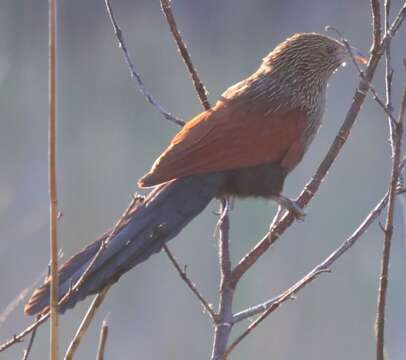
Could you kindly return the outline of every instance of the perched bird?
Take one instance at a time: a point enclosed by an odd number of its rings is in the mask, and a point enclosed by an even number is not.
[[[285,178],[301,160],[318,130],[324,110],[327,82],[336,69],[348,58],[348,53],[342,43],[326,36],[315,33],[300,33],[292,36],[280,44],[264,58],[258,70],[246,79],[228,88],[213,107],[191,119],[173,139],[169,146],[155,162],[150,171],[137,182],[140,187],[155,187],[140,205],[127,218],[125,224],[111,239],[96,261],[82,285],[70,294],[69,300],[60,306],[61,313],[74,306],[77,302],[115,282],[126,272],[155,253],[160,251],[164,243],[173,238],[216,197],[260,197],[274,200],[300,217],[301,211],[295,203],[281,194]],[[60,270],[59,297],[63,297],[83,273],[106,237],[106,235],[88,246],[63,264]],[[35,291],[25,307],[25,313],[32,315],[41,312],[49,306],[50,280]],[[366,60],[355,52],[355,58],[362,63]]]

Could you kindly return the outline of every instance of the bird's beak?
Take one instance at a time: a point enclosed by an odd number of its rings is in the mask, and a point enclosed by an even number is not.
[[[366,65],[368,62],[368,60],[361,51],[356,48],[352,46],[350,46],[351,52],[353,55],[356,62],[361,65]]]

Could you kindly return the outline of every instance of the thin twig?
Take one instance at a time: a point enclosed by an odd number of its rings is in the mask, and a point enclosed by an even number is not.
[[[377,360],[384,360],[384,341],[385,319],[386,295],[389,272],[389,265],[391,242],[393,231],[393,222],[394,204],[396,193],[396,189],[392,187],[395,175],[394,169],[396,156],[400,160],[400,154],[395,154],[396,148],[396,135],[397,129],[396,122],[393,118],[389,118],[388,122],[389,128],[389,138],[393,162],[392,163],[392,172],[389,187],[390,197],[385,226],[383,227],[384,239],[378,293],[378,299],[376,319],[375,325],[376,329],[376,356]],[[385,74],[386,106],[392,106],[392,82],[391,55],[391,41],[389,40],[385,48]],[[384,32],[387,33],[389,26],[390,6],[391,4],[390,0],[385,0],[384,7],[384,15],[385,19],[384,26]],[[397,187],[400,170],[399,168],[395,186]]]
[[[175,257],[171,252],[167,245],[164,243],[163,248],[166,254],[178,273],[181,278],[198,299],[204,308],[208,313],[214,322],[216,319],[216,315],[212,307],[205,299],[196,286],[189,278],[185,270],[181,268]]]
[[[240,311],[233,316],[233,324],[240,322],[251,317],[262,313],[268,309],[272,306],[273,306],[282,299],[283,293],[279,295],[262,303],[254,305]],[[294,297],[291,298],[294,299]]]
[[[50,210],[50,263],[51,273],[50,296],[50,360],[58,360],[58,288],[59,284],[58,273],[58,241],[57,237],[58,215],[57,183],[56,166],[56,119],[57,115],[56,111],[57,97],[56,79],[57,53],[57,0],[49,0],[49,118],[48,141],[48,176],[49,188]]]
[[[180,126],[184,126],[186,122],[176,117],[164,109],[164,108],[153,96],[146,87],[140,75],[136,70],[135,66],[130,57],[123,36],[122,32],[116,21],[111,5],[109,0],[105,0],[105,4],[108,14],[110,20],[116,37],[118,42],[119,47],[122,51],[125,61],[130,72],[131,78],[135,79],[138,88],[150,104],[154,106],[162,115],[165,119],[170,121]]]
[[[96,359],[97,360],[104,360],[104,356],[106,348],[107,338],[108,338],[109,328],[107,322],[107,320],[105,319],[102,324],[100,332],[98,348]]]
[[[36,335],[37,329],[36,327],[32,332],[26,349],[24,351],[22,360],[27,360],[31,351]],[[44,282],[49,276],[49,265],[46,270],[42,273],[40,278],[39,278],[28,288],[25,290],[31,289],[35,287],[37,283],[39,283],[41,279],[45,278]],[[58,254],[58,259],[62,256],[62,252],[60,250]],[[36,318],[37,322],[39,320],[41,316],[37,314]]]
[[[209,102],[207,98],[207,92],[204,85],[199,76],[193,64],[185,43],[182,38],[178,30],[176,22],[172,12],[171,5],[169,0],[160,0],[162,10],[165,16],[171,31],[173,37],[176,43],[181,56],[192,78],[195,88],[200,100],[203,107],[207,110],[211,107]]]
[[[345,47],[359,75],[367,84],[368,88],[372,95],[372,97],[378,104],[392,121],[396,121],[396,119],[392,112],[392,110],[385,102],[380,96],[375,88],[369,80],[366,77],[363,71],[357,61],[350,44],[348,40],[342,36],[341,32],[335,27],[328,25],[330,26],[326,26],[326,30],[331,30],[335,32],[340,37],[340,41]],[[386,45],[386,49],[390,43],[389,41]]]
[[[372,49],[377,49],[381,40],[381,18],[380,1],[378,0],[371,0],[372,19],[373,23],[373,40]]]
[[[26,349],[24,351],[23,355],[22,360],[27,360],[31,351],[36,335],[37,329],[36,327],[32,332]],[[38,315],[36,318],[36,320],[39,320],[40,316]]]
[[[389,187],[389,197],[387,215],[384,230],[384,241],[379,282],[378,297],[376,324],[376,335],[377,339],[376,346],[376,360],[384,360],[384,343],[385,315],[386,299],[388,283],[391,242],[393,234],[393,226],[395,203],[397,192],[398,182],[400,175],[401,150],[402,144],[404,115],[406,110],[406,86],[402,98],[398,121],[393,122],[389,121],[391,141],[392,159],[392,164],[391,177]],[[391,85],[390,62],[390,50],[386,53],[386,79],[387,101],[391,104]],[[390,42],[389,42],[386,49],[390,49]],[[385,7],[389,6],[387,1]],[[389,9],[385,11],[388,13]]]
[[[395,34],[399,29],[403,22],[406,16],[406,1],[405,1],[399,11],[395,19],[392,23],[388,30],[385,34],[382,40],[383,44],[383,46],[385,46],[385,42],[390,41],[390,40]]]
[[[111,285],[108,285],[100,291],[94,299],[92,303],[82,321],[75,335],[68,348],[64,358],[66,360],[72,360],[75,353],[79,345],[91,323],[95,315],[97,310],[102,303]]]
[[[221,358],[226,350],[233,323],[232,305],[234,293],[234,289],[230,281],[231,271],[231,264],[229,246],[229,220],[230,202],[226,199],[221,199],[220,216],[217,226],[219,235],[219,259],[221,276],[218,318],[215,324],[215,328],[213,346],[211,360],[217,360]]]
[[[278,308],[283,303],[290,299],[308,284],[317,278],[320,274],[331,271],[331,266],[358,241],[370,226],[379,216],[386,205],[388,201],[388,195],[387,193],[367,216],[357,229],[333,252],[321,263],[312,270],[300,280],[287,290],[275,298],[274,302],[269,302],[267,310],[260,315],[241,335],[237,337],[235,341],[229,346],[222,359],[226,359],[230,352],[266,318],[270,314]],[[240,321],[253,315],[246,311],[235,315],[234,321]]]

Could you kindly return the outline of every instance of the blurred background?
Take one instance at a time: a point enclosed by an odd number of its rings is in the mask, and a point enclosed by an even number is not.
[[[59,12],[59,138],[58,167],[59,205],[63,215],[60,224],[60,246],[67,258],[111,226],[126,207],[137,182],[178,129],[163,119],[143,98],[130,78],[115,39],[102,1],[60,1]],[[48,262],[47,125],[47,1],[1,0],[0,5],[0,286],[0,315],[13,299],[40,276]],[[294,224],[239,284],[234,310],[271,298],[300,278],[323,259],[349,235],[386,191],[390,164],[387,122],[382,110],[369,98],[362,110],[349,140],[309,208],[305,222]],[[213,0],[198,1],[173,0],[172,5],[180,29],[213,103],[226,88],[256,70],[262,58],[277,44],[295,32],[313,31],[324,32],[324,25],[335,25],[359,48],[367,54],[371,41],[370,9],[368,0],[323,1]],[[232,359],[372,359],[375,351],[374,326],[378,278],[383,235],[376,222],[350,252],[335,265],[331,274],[326,274],[299,293],[296,300],[285,304],[262,324],[233,354]],[[178,276],[165,255],[161,253],[125,275],[111,290],[77,353],[77,359],[95,358],[99,329],[103,318],[109,313],[110,332],[106,359],[209,359],[213,329],[200,305]],[[170,35],[157,0],[116,0],[112,3],[132,57],[149,89],[169,111],[186,120],[202,110],[194,89]],[[219,276],[216,241],[213,236],[218,204],[213,202],[206,211],[188,226],[170,245],[180,262],[188,265],[188,273],[211,303],[217,300]],[[330,84],[324,124],[305,159],[287,180],[285,194],[294,198],[312,175],[334,137],[349,106],[358,77],[351,63],[335,75]],[[391,360],[406,359],[406,304],[404,220],[402,209],[397,207],[387,309],[386,346]],[[236,263],[265,233],[275,209],[274,204],[263,201],[237,201],[231,217],[232,259]],[[393,43],[394,97],[396,109],[406,76],[400,61],[406,56],[405,33],[403,29]],[[88,305],[87,300],[60,318],[61,354],[65,350]],[[0,326],[1,342],[27,325],[32,319],[25,317],[21,303]],[[39,330],[30,359],[46,359],[48,352],[48,324]],[[1,354],[0,359],[19,359],[25,346],[24,342]],[[374,82],[380,93],[384,95],[382,63]],[[399,8],[401,1],[392,1],[394,12]]]

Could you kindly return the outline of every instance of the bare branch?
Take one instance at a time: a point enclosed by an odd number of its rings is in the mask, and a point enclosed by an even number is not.
[[[111,285],[108,285],[100,291],[94,299],[88,310],[79,327],[74,337],[69,346],[65,355],[64,360],[72,360],[77,349],[79,345],[91,323],[98,309],[102,303]]]
[[[406,86],[405,88],[402,99],[398,121],[395,122],[389,121],[391,143],[392,155],[392,164],[391,177],[389,187],[389,195],[387,215],[384,230],[384,242],[383,249],[379,282],[377,311],[376,324],[376,332],[377,336],[376,351],[377,360],[384,360],[384,341],[385,319],[386,296],[388,284],[391,243],[393,232],[393,226],[395,203],[397,192],[398,182],[400,175],[401,152],[403,131],[404,114],[406,110]],[[390,40],[386,48],[386,83],[387,103],[391,104],[391,84],[390,45]],[[388,15],[390,2],[387,0],[385,4],[386,12]]]
[[[377,91],[372,84],[372,83],[367,80],[365,75],[357,61],[350,44],[348,40],[342,36],[342,33],[335,27],[328,25],[325,30],[331,30],[335,32],[340,38],[340,42],[344,45],[359,75],[367,84],[368,88],[371,93],[373,98],[384,111],[392,121],[396,121],[395,117],[392,113],[392,111],[382,98],[379,95]]]
[[[395,19],[392,23],[388,30],[385,34],[381,42],[383,47],[387,46],[386,45],[385,43],[391,39],[396,33],[398,31],[406,16],[406,1],[405,1],[399,11]]]
[[[226,350],[233,323],[232,305],[234,293],[234,288],[231,283],[230,279],[231,273],[231,264],[229,246],[229,221],[230,201],[227,199],[221,199],[220,216],[217,226],[219,233],[219,259],[221,276],[219,305],[218,318],[215,324],[215,328],[213,346],[211,360],[216,360],[221,358]]]
[[[171,32],[174,39],[176,43],[181,56],[192,78],[195,88],[200,100],[203,107],[207,110],[211,107],[207,98],[207,92],[193,64],[185,43],[182,38],[178,30],[176,22],[172,12],[171,6],[169,0],[160,0],[162,10],[165,16],[169,26]]]
[[[116,21],[111,5],[109,0],[105,0],[105,5],[116,37],[118,42],[119,47],[122,51],[125,61],[130,72],[131,78],[135,79],[138,88],[150,104],[154,106],[161,114],[165,119],[170,121],[180,126],[184,126],[186,122],[174,116],[170,113],[164,109],[164,108],[153,96],[146,87],[140,75],[136,70],[134,65],[129,55],[123,36],[122,32]]]
[[[213,321],[216,321],[216,315],[211,305],[207,302],[203,296],[199,291],[196,286],[189,278],[187,275],[186,270],[183,270],[172,253],[171,252],[166,244],[165,245],[164,243],[163,248],[165,252],[181,278],[195,295],[198,299],[202,305],[204,309],[208,312]]]
[[[324,272],[329,272],[332,265],[357,242],[370,226],[379,216],[386,205],[388,201],[388,195],[387,193],[367,216],[357,229],[342,244],[321,263],[312,270],[300,280],[287,290],[272,300],[268,302],[267,310],[260,315],[230,346],[225,353],[222,359],[226,359],[230,352],[266,318],[270,314],[278,308],[283,303],[290,299],[298,292]],[[253,315],[249,313],[249,308],[235,315],[234,320],[236,322]],[[261,305],[257,306],[259,310]]]

